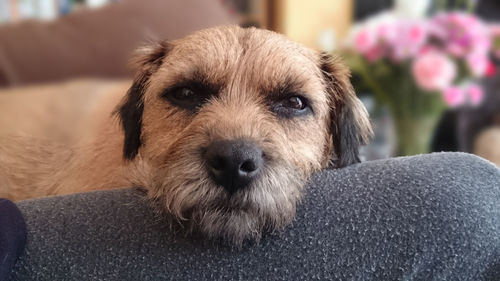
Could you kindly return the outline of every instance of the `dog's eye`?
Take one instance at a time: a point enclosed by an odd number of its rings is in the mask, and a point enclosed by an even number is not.
[[[172,98],[173,98],[179,101],[184,101],[190,99],[191,99],[195,96],[195,92],[192,89],[188,88],[181,88],[173,92]]]
[[[311,109],[308,103],[307,99],[301,96],[291,96],[277,102],[271,106],[271,110],[279,116],[289,118],[304,115],[310,113]]]
[[[193,111],[200,107],[213,95],[211,90],[198,85],[194,86],[183,86],[175,87],[164,92],[162,96],[175,106],[185,109]]]
[[[289,98],[289,99],[283,102],[283,106],[285,106],[285,107],[297,110],[301,110],[305,108],[305,104],[300,97],[296,96],[292,97]]]

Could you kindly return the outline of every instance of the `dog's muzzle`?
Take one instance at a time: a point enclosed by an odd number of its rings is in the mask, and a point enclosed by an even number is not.
[[[209,145],[204,156],[207,164],[208,171],[212,179],[219,185],[223,186],[225,190],[231,194],[249,185],[258,175],[263,165],[263,154],[261,148],[257,145],[249,141],[241,140],[223,140],[216,141]]]

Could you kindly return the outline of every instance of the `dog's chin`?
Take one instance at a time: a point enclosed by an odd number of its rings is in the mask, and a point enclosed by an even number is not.
[[[180,162],[172,163],[159,169],[155,169],[143,162],[142,166],[137,168],[142,171],[149,170],[137,184],[145,187],[148,191],[148,196],[160,212],[180,223],[184,229],[194,233],[198,232],[211,239],[221,239],[235,245],[240,245],[246,240],[259,240],[263,232],[274,232],[282,229],[291,222],[295,214],[296,205],[301,197],[306,178],[292,175],[299,175],[294,168],[282,164],[267,168],[261,173],[260,177],[249,186],[230,195],[222,187],[215,184],[204,171],[204,167],[191,164],[190,169],[186,169],[187,165]]]
[[[206,192],[212,195],[193,202],[189,205],[183,204],[184,208],[179,211],[170,209],[170,215],[174,215],[177,220],[190,232],[196,233],[198,232],[210,239],[220,239],[233,245],[239,246],[246,240],[258,241],[263,233],[279,231],[291,222],[295,214],[296,204],[299,198],[291,194],[285,194],[280,191],[276,194],[270,193],[265,194],[262,187],[258,185],[252,185],[245,190],[241,190],[229,196],[221,187],[211,183],[210,186],[198,187],[193,189],[201,190],[206,188],[217,190],[217,192]],[[170,201],[170,206],[175,203],[164,197],[163,203]]]
[[[265,218],[257,215],[257,208],[235,208],[223,206],[208,209],[198,208],[191,210],[187,216],[187,220],[183,222],[191,232],[198,232],[211,239],[220,239],[228,242],[233,245],[241,245],[246,240],[259,240],[264,229],[268,225]]]
[[[235,245],[240,245],[246,240],[258,241],[264,232],[274,232],[282,229],[291,222],[295,214],[295,209],[298,198],[287,197],[283,194],[280,195],[262,192],[262,187],[258,185],[254,185],[245,190],[242,190],[230,196],[222,190],[219,198],[215,198],[211,201],[205,201],[205,204],[200,202],[186,213],[186,222],[191,230],[200,232],[209,238],[214,239],[221,239]]]

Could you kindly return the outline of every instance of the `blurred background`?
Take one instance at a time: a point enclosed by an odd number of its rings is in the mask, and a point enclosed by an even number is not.
[[[362,149],[362,157],[367,160],[440,151],[460,151],[474,153],[500,165],[500,75],[497,69],[500,63],[500,13],[500,0],[318,0],[312,1],[290,0],[15,0],[0,0],[0,95],[10,93],[8,89],[58,83],[84,77],[110,79],[131,77],[126,64],[131,53],[135,48],[155,40],[180,38],[196,30],[221,24],[234,23],[273,30],[314,49],[340,54],[353,72],[352,81],[358,94],[370,112],[375,131],[375,139]]]

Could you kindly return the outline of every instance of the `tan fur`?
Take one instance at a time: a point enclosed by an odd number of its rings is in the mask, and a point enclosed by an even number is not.
[[[132,184],[145,188],[151,201],[169,216],[187,226],[188,230],[199,231],[213,238],[221,237],[238,244],[248,238],[258,238],[263,230],[280,230],[292,220],[305,183],[311,173],[327,166],[331,160],[351,163],[353,159],[340,155],[348,152],[340,150],[340,143],[350,149],[367,141],[371,130],[365,109],[356,97],[349,81],[349,71],[333,58],[323,56],[275,33],[256,29],[243,29],[233,25],[200,31],[183,39],[142,49],[136,60],[137,76],[134,85],[142,85],[142,97],[137,107],[144,106],[141,121],[141,145],[136,156],[129,160],[122,160],[123,134],[116,116],[130,101],[133,90],[119,103],[126,91],[123,81],[109,83],[94,81],[69,83],[60,97],[92,83],[106,89],[86,97],[84,102],[68,108],[81,108],[64,117],[45,116],[56,119],[66,118],[68,123],[55,133],[46,134],[46,129],[41,127],[29,128],[19,136],[17,125],[9,129],[1,129],[0,154],[0,180],[4,183],[0,189],[0,196],[16,200],[48,195],[127,186]],[[259,145],[265,156],[265,165],[259,177],[248,187],[230,196],[209,178],[201,151],[214,140],[247,139]],[[217,96],[210,99],[195,114],[176,107],[161,96],[165,90],[183,81],[195,79],[221,86]],[[289,84],[293,84],[293,91],[307,96],[313,108],[313,114],[291,118],[281,118],[272,112],[268,104],[269,96]],[[33,88],[22,93],[2,93],[0,99],[15,99],[22,95],[38,99],[44,94],[26,92],[38,90]],[[1,115],[0,123],[7,128],[5,120],[10,117]],[[27,113],[17,114],[21,121]],[[44,92],[56,92],[50,86]],[[32,127],[34,123],[28,120],[26,127]],[[13,107],[27,107],[24,102]],[[335,124],[342,119],[345,124]]]
[[[123,142],[117,121],[110,116],[113,109],[129,87],[130,81],[77,80],[61,84],[27,87],[0,91],[0,154],[0,196],[16,200],[59,194],[129,185],[123,179],[121,169],[122,164],[121,147]]]

